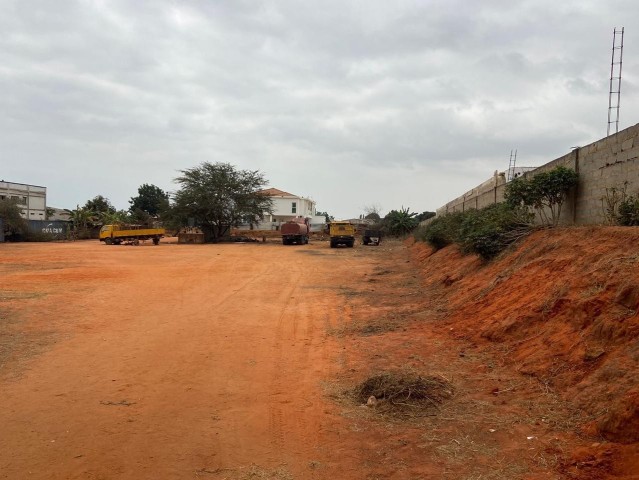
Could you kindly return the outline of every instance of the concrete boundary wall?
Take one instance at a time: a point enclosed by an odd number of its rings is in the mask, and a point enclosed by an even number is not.
[[[563,207],[560,222],[564,224],[600,224],[605,222],[602,200],[606,192],[606,188],[627,186],[627,193],[635,195],[639,193],[639,123],[620,132],[583,147],[576,148],[571,152],[529,172],[523,173],[524,177],[529,177],[562,165],[575,170],[579,175],[578,185],[569,195]],[[505,174],[496,172],[492,178],[436,210],[438,216],[458,211],[481,208],[491,204],[503,201],[506,183]]]

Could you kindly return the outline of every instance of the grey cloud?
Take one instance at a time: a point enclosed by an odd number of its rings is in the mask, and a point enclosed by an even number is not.
[[[503,1],[471,2],[401,1],[305,2],[199,1],[165,1],[61,2],[13,0],[0,3],[0,153],[3,167],[10,180],[49,184],[51,201],[69,207],[101,192],[122,208],[140,183],[151,182],[170,189],[177,170],[205,160],[229,161],[243,168],[259,168],[280,188],[297,192],[302,177],[305,190],[343,217],[356,213],[326,195],[327,185],[348,184],[342,173],[364,177],[370,182],[381,182],[392,173],[394,179],[423,174],[429,201],[443,203],[459,189],[482,181],[496,169],[506,167],[510,148],[519,148],[521,161],[547,159],[566,153],[570,146],[595,140],[605,133],[611,28],[624,20],[629,27],[639,19],[637,8],[630,1],[597,2]],[[637,63],[630,54],[624,76],[622,118],[633,124]],[[381,202],[390,209],[402,204],[402,189],[393,189]],[[353,187],[355,199],[367,195],[364,187]],[[99,180],[117,178],[106,186]]]

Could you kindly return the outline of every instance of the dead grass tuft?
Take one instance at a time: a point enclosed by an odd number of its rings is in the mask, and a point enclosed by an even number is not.
[[[437,414],[442,403],[453,396],[453,387],[449,382],[440,377],[428,376],[423,376],[414,372],[396,371],[373,375],[354,388],[351,393],[352,398],[359,403],[367,403],[372,396],[376,399],[371,404],[377,412],[401,416],[425,416]]]

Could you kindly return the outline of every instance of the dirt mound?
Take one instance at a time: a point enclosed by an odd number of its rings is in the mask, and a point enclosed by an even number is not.
[[[487,264],[473,256],[464,256],[453,246],[435,252],[424,243],[416,243],[411,248],[414,260],[419,264],[425,280],[424,296],[442,312],[438,327],[450,331],[453,335],[487,347],[498,344],[508,352],[507,360],[525,375],[535,377],[548,388],[571,400],[592,418],[592,422],[583,426],[583,431],[611,442],[635,444],[639,439],[639,228],[599,227],[574,227],[536,232],[519,245]]]

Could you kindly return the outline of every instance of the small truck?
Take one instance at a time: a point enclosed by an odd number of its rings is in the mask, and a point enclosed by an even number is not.
[[[368,229],[364,231],[362,239],[362,243],[365,245],[373,245],[378,246],[381,242],[381,231],[377,230],[372,230]]]
[[[282,237],[282,241],[283,245],[290,245],[294,243],[300,245],[309,243],[309,225],[307,219],[299,219],[299,221],[294,220],[281,224],[280,230]]]
[[[104,242],[107,245],[118,245],[124,242],[131,243],[137,245],[139,241],[152,240],[154,245],[158,245],[161,238],[165,236],[166,232],[164,228],[149,228],[138,225],[104,225],[101,229],[99,235],[99,240]]]
[[[341,244],[351,248],[354,246],[355,240],[355,232],[356,234],[355,226],[348,222],[331,222],[329,227],[330,241],[330,247],[334,248]]]

